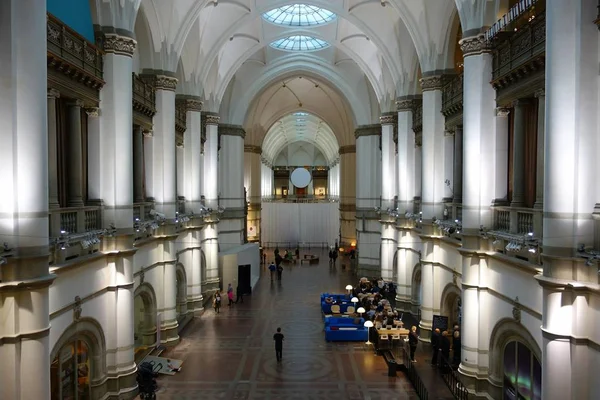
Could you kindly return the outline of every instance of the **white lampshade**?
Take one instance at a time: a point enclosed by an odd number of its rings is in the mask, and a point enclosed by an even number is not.
[[[358,313],[361,314],[366,312],[365,308],[363,307],[359,307],[357,310]]]
[[[358,298],[357,297],[353,297],[351,300],[351,302],[355,303],[359,302]]]
[[[353,288],[353,286],[349,284],[346,286],[346,290],[352,290]]]
[[[364,326],[368,328],[373,327],[374,325],[372,321],[368,320],[366,322],[365,320]]]

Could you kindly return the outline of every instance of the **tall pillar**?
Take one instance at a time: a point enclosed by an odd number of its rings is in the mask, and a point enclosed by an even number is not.
[[[387,280],[391,280],[393,276],[393,261],[396,245],[395,218],[387,214],[387,209],[394,209],[394,198],[397,192],[396,187],[397,180],[395,174],[396,170],[395,161],[395,153],[394,130],[397,119],[396,112],[383,114],[380,118],[381,126],[381,175],[382,179],[381,192],[382,200],[380,221],[381,219],[381,272],[380,276]]]
[[[88,125],[87,138],[87,181],[88,201],[97,201],[102,198],[101,162],[101,151],[100,146],[101,140],[100,109],[96,107],[86,108]]]
[[[68,185],[68,207],[83,207],[83,180],[82,173],[83,169],[82,154],[82,124],[81,117],[84,104],[82,100],[76,100],[68,104],[68,116],[69,121],[68,132],[69,139],[68,144],[69,155],[68,176],[69,180]]]
[[[514,116],[513,122],[512,163],[512,194],[511,207],[524,207],[524,192],[525,188],[524,183],[525,142],[525,107],[529,104],[528,100],[521,99],[513,102]]]
[[[494,175],[493,198],[494,203],[501,203],[506,201],[508,197],[508,186],[507,182],[508,170],[509,148],[509,118],[510,108],[496,108],[494,121],[495,135],[494,142],[495,150],[492,157],[494,168]]]
[[[463,185],[462,181],[463,175],[463,126],[457,126],[454,131],[454,149],[453,192],[453,198],[452,202],[456,204],[462,204],[462,197]]]
[[[133,131],[134,165],[134,203],[141,203],[145,201],[144,188],[144,181],[143,183],[144,175],[144,157],[143,134],[143,128],[140,126],[136,126]]]
[[[60,207],[58,200],[58,159],[57,118],[57,110],[56,103],[58,98],[60,98],[60,92],[55,89],[48,89],[47,95],[48,105],[47,103],[48,123],[48,179],[49,201],[49,208],[54,209]]]
[[[54,278],[48,270],[48,162],[46,40],[46,3],[41,0],[8,0],[0,2],[0,90],[6,98],[0,104],[0,141],[1,173],[4,187],[0,203],[0,243],[5,242],[12,248],[12,256],[4,258],[1,267],[2,289],[0,293],[0,357],[3,367],[0,376],[1,397],[15,400],[50,399],[49,297],[48,289]]]
[[[542,346],[542,399],[547,400],[596,398],[600,390],[600,382],[593,371],[600,362],[598,323],[600,319],[598,285],[598,263],[588,267],[582,259],[577,257],[577,247],[581,244],[591,247],[594,239],[594,221],[590,216],[598,199],[598,169],[595,165],[598,149],[598,111],[599,105],[597,84],[599,49],[598,28],[592,21],[597,12],[597,2],[593,0],[548,0],[546,10],[546,40],[545,87],[546,93],[543,222],[543,275],[536,276],[543,289]]]
[[[260,236],[261,216],[261,182],[263,165],[261,161],[261,154],[262,150],[260,146],[246,145],[244,147],[244,185],[248,191],[247,195],[248,207],[247,223],[248,227],[248,239],[252,241],[258,240]]]
[[[206,112],[202,114],[203,128],[205,132],[206,139],[204,147],[204,174],[203,191],[205,198],[205,204],[207,208],[211,208],[215,213],[218,207],[218,157],[219,137],[218,133],[219,115],[212,113]],[[205,254],[206,262],[205,268],[206,274],[205,287],[208,291],[219,287],[219,275],[218,254],[219,250],[218,237],[218,228],[216,222],[209,222],[202,231],[202,236],[203,250]]]
[[[340,212],[340,227],[341,235],[340,244],[352,244],[357,242],[356,217],[356,145],[348,145],[339,147],[340,162],[339,167],[339,182],[340,186],[339,190]]]
[[[219,227],[219,242],[221,251],[241,245],[244,241],[245,213],[243,176],[244,156],[244,146],[245,132],[243,128],[239,126],[220,124],[219,129],[219,133],[221,144],[221,153],[219,161],[219,168],[222,172],[222,180],[219,188],[221,195],[221,205],[226,209],[220,218]]]
[[[537,155],[536,160],[536,199],[534,204],[534,208],[539,209],[543,209],[544,172],[544,154],[545,132],[545,107],[546,103],[545,96],[545,89],[541,89],[535,92],[535,96],[538,100],[538,106],[537,115],[538,119],[537,128],[537,147],[536,151]]]
[[[153,119],[153,130],[151,162],[153,185],[147,189],[149,196],[154,198],[156,210],[164,214],[167,219],[174,219],[177,207],[176,156],[175,111],[175,91],[177,84],[176,78],[162,74],[144,77],[153,81],[156,92],[156,107],[157,111]]]
[[[462,264],[462,289],[463,327],[479,327],[487,321],[485,299],[488,294],[485,270],[487,266],[480,252],[486,249],[487,241],[479,236],[480,226],[491,228],[492,214],[490,209],[494,196],[494,184],[490,177],[494,176],[494,165],[490,161],[495,157],[495,141],[490,136],[490,127],[494,127],[495,97],[496,93],[490,83],[492,75],[492,55],[483,35],[461,39],[460,43],[464,56],[464,76],[470,78],[463,81],[463,189],[462,204],[463,248],[471,250],[463,253]],[[487,355],[489,348],[483,347],[480,329],[466,329],[462,330],[462,360],[459,368],[462,374],[466,376],[471,389],[477,377],[487,374],[489,365]]]
[[[356,142],[356,195],[357,239],[359,251],[358,264],[359,272],[368,275],[379,275],[381,270],[380,261],[381,228],[379,222],[379,214],[375,211],[375,207],[380,207],[380,197],[381,189],[379,185],[381,173],[381,153],[380,149],[381,131],[381,125],[360,126],[355,132]]]
[[[101,251],[111,254],[111,275],[110,286],[116,288],[109,299],[111,306],[106,308],[109,324],[105,330],[106,336],[106,348],[116,349],[107,360],[107,368],[115,371],[116,386],[113,390],[125,393],[134,390],[136,365],[134,358],[133,293],[133,197],[133,141],[132,128],[133,124],[132,105],[132,57],[137,42],[130,37],[114,34],[106,34],[104,42],[104,79],[106,83],[100,93],[100,103],[102,107],[100,118],[100,142],[101,198],[104,202],[103,219],[104,227],[114,226],[115,234],[102,238]]]
[[[443,150],[444,154],[444,192],[443,194],[445,201],[452,201],[454,194],[453,192],[455,183],[454,177],[455,163],[454,157],[455,147],[455,129],[451,130],[446,130],[444,133],[444,146]]]

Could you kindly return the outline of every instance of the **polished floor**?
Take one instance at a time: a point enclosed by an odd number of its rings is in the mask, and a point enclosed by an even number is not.
[[[229,308],[225,305],[217,316],[212,309],[207,309],[202,317],[194,319],[182,333],[180,343],[161,356],[184,360],[181,372],[173,376],[163,376],[159,380],[158,400],[179,399],[262,399],[310,400],[362,399],[367,400],[418,399],[409,381],[399,372],[397,377],[388,377],[386,365],[382,358],[374,355],[372,348],[360,342],[340,343],[327,343],[324,338],[319,296],[323,292],[343,292],[346,285],[357,281],[346,268],[342,270],[339,259],[337,268],[329,268],[326,252],[302,250],[302,253],[320,254],[320,265],[297,264],[285,267],[281,281],[271,281],[267,267],[262,267],[261,278],[252,295],[244,298],[244,303]],[[282,364],[276,361],[273,337],[277,327],[281,327],[285,337]]]

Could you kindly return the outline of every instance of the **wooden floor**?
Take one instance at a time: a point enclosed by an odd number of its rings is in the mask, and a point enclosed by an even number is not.
[[[271,281],[266,266],[262,267],[261,278],[252,295],[245,297],[244,303],[228,308],[225,302],[220,314],[216,315],[212,309],[206,310],[203,316],[193,320],[182,333],[180,345],[166,351],[161,356],[184,360],[183,369],[175,375],[159,377],[160,390],[157,395],[159,400],[178,399],[257,399],[314,400],[361,399],[369,400],[384,399],[418,399],[413,387],[400,371],[396,378],[387,376],[387,368],[382,357],[375,355],[372,348],[360,342],[340,343],[327,343],[324,338],[319,296],[323,292],[343,292],[347,283],[355,284],[357,279],[339,265],[335,268],[329,268],[326,250],[311,250],[310,254],[320,254],[320,265],[297,264],[285,266],[281,281]],[[277,327],[281,327],[285,337],[282,363],[276,363],[273,336]],[[435,393],[430,399],[446,398]]]

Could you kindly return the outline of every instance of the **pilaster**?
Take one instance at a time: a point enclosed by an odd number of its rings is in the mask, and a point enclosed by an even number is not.
[[[260,146],[250,145],[244,145],[244,186],[247,191],[248,212],[247,219],[248,234],[247,235],[249,241],[255,241],[260,238],[261,218],[261,187],[262,169],[261,156],[262,150]]]
[[[537,127],[536,176],[536,199],[534,204],[534,208],[539,209],[543,209],[544,187],[544,160],[545,128],[545,105],[546,107],[545,92],[544,88],[535,92],[535,96],[537,99],[537,116],[538,120]]]
[[[356,145],[347,145],[339,148],[340,161],[339,166],[340,227],[341,235],[340,243],[345,244],[357,243],[356,201],[357,194],[356,189],[357,182],[356,173],[357,169],[356,150]]]
[[[49,206],[50,209],[55,209],[60,207],[58,200],[58,159],[57,118],[57,108],[56,103],[58,98],[60,98],[60,92],[55,89],[48,89],[47,95],[48,103],[47,107],[48,119],[48,170]]]

